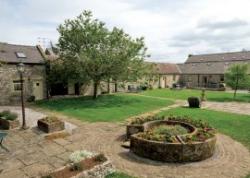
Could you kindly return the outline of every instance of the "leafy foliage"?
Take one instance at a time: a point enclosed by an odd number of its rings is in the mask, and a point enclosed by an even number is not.
[[[136,178],[134,177],[133,177],[121,172],[116,172],[112,173],[106,176],[105,178]]]
[[[17,119],[18,115],[16,113],[12,112],[9,111],[9,110],[5,110],[1,112],[0,113],[0,117],[1,117],[7,120],[13,121]]]
[[[179,125],[160,125],[149,130],[145,132],[139,133],[138,136],[144,139],[172,143],[179,142],[176,138],[176,136],[181,136],[181,138],[184,142],[203,141],[204,141],[214,136],[215,132],[215,130],[211,127],[210,127],[208,123],[200,120],[195,120],[188,117],[187,116],[177,117],[172,116],[164,117],[158,115],[158,116],[154,117],[157,121],[159,118],[163,118],[166,120],[172,121],[176,121],[188,123],[194,125],[197,129],[198,127],[198,131],[196,134],[192,135],[187,134],[188,130],[185,128]]]
[[[104,23],[96,19],[93,19],[91,11],[85,11],[76,18],[71,20],[67,20],[59,26],[58,31],[60,35],[59,40],[60,57],[65,65],[67,66],[67,76],[76,80],[80,76],[85,76],[85,79],[93,81],[94,87],[94,98],[97,98],[97,90],[101,81],[109,80],[111,77],[114,81],[123,80],[121,81],[127,80],[133,76],[135,80],[141,74],[139,69],[143,68],[143,61],[146,54],[146,50],[144,42],[144,38],[139,38],[133,39],[121,29],[114,27],[111,31],[106,27]]]
[[[228,70],[225,75],[225,81],[227,85],[231,87],[235,90],[234,93],[234,97],[235,99],[236,95],[238,89],[250,88],[250,76],[248,74],[248,65],[246,64],[236,64],[232,66],[228,69]]]

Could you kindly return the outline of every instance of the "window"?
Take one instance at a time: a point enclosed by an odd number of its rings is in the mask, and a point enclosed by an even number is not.
[[[13,80],[14,91],[21,91],[21,80],[15,80],[14,82]]]
[[[220,78],[220,81],[223,82],[224,82],[224,78],[223,74]]]
[[[16,56],[19,58],[26,58],[26,55],[22,52],[16,52]]]

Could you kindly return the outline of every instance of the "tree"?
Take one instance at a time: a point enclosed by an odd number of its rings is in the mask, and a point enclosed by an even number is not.
[[[60,35],[58,44],[60,52],[60,56],[63,61],[67,61],[71,64],[70,66],[75,70],[77,69],[81,75],[86,76],[93,82],[94,93],[92,98],[97,98],[98,85],[99,87],[101,81],[105,81],[111,78],[115,80],[126,80],[128,72],[130,68],[136,68],[135,63],[142,63],[146,53],[146,50],[143,38],[132,39],[129,35],[123,32],[123,30],[116,28],[110,30],[106,28],[104,23],[96,19],[93,19],[91,11],[85,11],[75,19],[71,20],[66,20],[65,23],[59,26],[58,31]],[[74,67],[76,63],[79,67]]]
[[[234,89],[234,94],[233,96],[235,100],[236,94],[238,89],[245,89],[249,87],[250,87],[250,76],[248,74],[248,65],[246,64],[235,64],[229,68],[225,74],[225,80],[226,84]]]

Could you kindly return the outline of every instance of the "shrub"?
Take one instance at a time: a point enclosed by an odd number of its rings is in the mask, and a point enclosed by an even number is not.
[[[12,121],[17,119],[18,115],[15,113],[10,113],[4,117],[6,118],[4,119]]]
[[[188,131],[183,127],[179,125],[160,125],[146,132],[142,132],[138,134],[138,136],[144,139],[149,140],[165,142],[173,143],[178,142],[176,138],[177,135],[181,135],[182,140],[185,142],[189,142],[204,141],[214,136],[215,132],[215,130],[207,123],[203,121],[199,120],[194,120],[187,117],[177,117],[171,116],[167,119],[171,121],[176,121],[183,122],[191,124],[197,128],[198,132],[194,135],[190,136],[191,135],[183,135],[188,133]]]
[[[200,101],[198,97],[189,97],[188,99],[189,107],[192,108],[200,108]]]
[[[163,116],[151,115],[147,115],[145,116],[141,116],[133,117],[129,122],[129,124],[134,125],[141,125],[145,123],[146,122],[157,120],[163,120],[166,118]]]
[[[213,128],[209,125],[210,124],[206,122],[201,120],[194,120],[186,116],[182,117],[177,117],[172,116],[168,117],[168,120],[183,122],[185,122],[189,123],[198,128],[206,129],[210,128],[208,129],[212,129]]]
[[[57,122],[60,120],[55,116],[48,116],[42,119],[44,122],[50,123]]]
[[[0,117],[3,117],[9,115],[11,112],[9,110],[5,110],[0,113]]]
[[[105,156],[103,155],[105,154],[101,154],[97,155],[95,158],[94,157],[95,161],[99,162],[103,162],[107,160]]]
[[[173,125],[175,126],[167,125],[161,125],[153,129],[153,133],[158,134],[164,134],[162,135],[170,134],[171,136],[182,135],[188,133],[187,131],[188,130],[183,127],[179,125]]]
[[[12,121],[17,119],[18,115],[15,113],[9,111],[9,110],[5,110],[0,113],[0,117],[2,117],[7,120],[12,120]]]
[[[78,163],[73,163],[70,168],[71,171],[82,171],[83,170],[83,166],[80,162]]]
[[[85,150],[80,150],[73,152],[69,157],[69,161],[73,163],[75,163],[79,162],[84,159],[93,157],[94,155],[93,153]]]

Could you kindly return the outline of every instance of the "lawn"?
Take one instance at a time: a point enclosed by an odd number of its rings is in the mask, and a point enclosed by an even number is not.
[[[36,102],[36,106],[37,106],[54,111],[63,113],[63,114],[77,118],[84,121],[95,122],[102,121],[107,122],[119,121],[123,121],[127,118],[132,116],[137,115],[167,106],[173,104],[173,101],[151,98],[138,96],[134,95],[124,94],[117,94],[115,95],[109,95],[99,96],[95,101],[90,97],[69,98],[65,99],[45,100]]]
[[[160,113],[160,115],[166,115],[185,116],[189,116],[192,118],[196,119],[200,119],[208,122],[220,132],[232,137],[233,139],[237,140],[246,146],[250,149],[250,116],[246,115],[242,115],[223,112],[208,110],[202,109],[180,108],[173,108],[175,109],[168,110]]]
[[[200,97],[201,95],[201,90],[193,90],[187,89],[179,90],[161,89],[156,89],[152,90],[148,90],[144,92],[141,93],[142,95],[158,97],[166,98],[177,99],[186,100],[188,97],[193,96]],[[233,98],[233,93],[230,93],[222,91],[206,91],[206,94],[207,100],[211,101],[226,102],[236,101],[243,102],[250,102],[250,92],[249,94],[237,93],[235,101]]]

